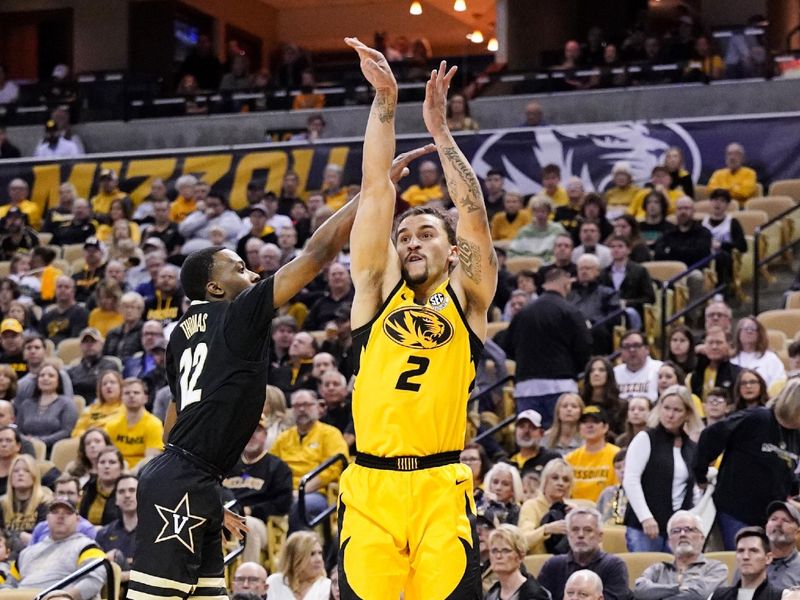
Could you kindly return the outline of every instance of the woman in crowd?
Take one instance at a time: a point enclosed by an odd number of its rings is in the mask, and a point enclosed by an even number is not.
[[[714,387],[707,395],[703,403],[705,417],[704,420],[707,427],[723,420],[735,410],[735,405],[729,390],[721,387]]]
[[[671,361],[667,360],[659,367],[658,374],[658,384],[657,389],[659,395],[665,391],[669,387],[676,385],[685,386],[686,374],[679,366]],[[704,415],[702,401],[697,395],[692,394],[692,399],[694,403],[695,412],[701,420]],[[700,423],[700,428],[696,428],[686,431],[692,439],[696,441],[702,428],[702,421],[696,421],[695,424]]]
[[[63,385],[59,368],[59,361],[52,359],[45,359],[37,376],[37,386],[32,397],[21,403],[17,417],[17,424],[22,434],[37,437],[45,443],[49,452],[55,442],[61,439],[68,438],[77,420],[77,410],[73,398],[63,394]]]
[[[501,462],[494,465],[485,476],[483,486],[485,493],[482,506],[486,512],[490,511],[496,521],[516,525],[519,519],[520,507],[523,500],[523,492],[521,478],[517,468],[507,463]]]
[[[104,338],[110,330],[123,324],[125,319],[119,310],[119,302],[123,293],[116,282],[105,280],[101,280],[98,284],[95,293],[97,300],[97,306],[90,311],[88,319],[88,326],[97,329]]]
[[[11,473],[13,462],[20,453],[22,448],[22,439],[18,430],[14,425],[7,425],[0,427],[0,495],[5,494],[7,491],[9,478]]]
[[[122,475],[124,468],[124,460],[120,451],[115,446],[111,445],[103,448],[99,451],[97,459],[96,475],[92,475],[84,487],[79,509],[79,513],[94,525],[99,526],[106,525],[118,517],[117,507],[115,502],[114,493],[117,480]]]
[[[6,364],[0,364],[0,399],[3,400],[13,401],[16,396],[17,388],[17,377],[16,373],[10,365]]]
[[[669,340],[668,359],[679,366],[686,374],[690,373],[695,369],[697,362],[697,358],[695,352],[695,340],[691,330],[687,327],[681,325],[671,328],[669,335]]]
[[[563,456],[578,448],[583,442],[578,432],[578,421],[585,405],[581,397],[573,393],[564,393],[558,399],[554,411],[555,417],[552,425],[545,433],[542,443],[542,447],[558,452]]]
[[[4,315],[6,314],[9,308],[11,301],[20,298],[21,294],[18,284],[14,280],[9,277],[2,277],[0,280],[0,312]]]
[[[596,356],[589,359],[584,374],[582,389],[582,397],[586,406],[595,405],[603,408],[609,416],[610,422],[610,431],[616,435],[623,431],[626,415],[626,407],[624,402],[620,400],[618,388],[610,361],[604,357]]]
[[[767,384],[760,374],[753,369],[742,369],[738,375],[733,390],[734,410],[744,410],[766,405],[767,401],[769,400]]]
[[[614,443],[621,448],[626,448],[637,434],[647,429],[647,424],[651,409],[651,404],[648,398],[642,397],[633,397],[628,402],[624,433],[617,437]]]
[[[30,540],[33,529],[37,523],[44,520],[47,514],[47,506],[52,497],[50,490],[42,486],[38,467],[34,458],[26,454],[19,454],[12,462],[9,482],[6,493],[0,500],[0,505],[2,509],[5,531],[18,538],[18,542],[11,544],[17,548],[25,547]]]
[[[488,542],[491,568],[498,581],[491,587],[486,595],[485,600],[549,600],[551,596],[536,580],[533,576],[524,571],[523,564],[526,553],[526,547],[525,538],[519,528],[511,525],[501,525],[490,533]]]
[[[102,428],[109,422],[119,416],[123,410],[121,399],[122,395],[122,376],[117,370],[104,370],[97,379],[97,400],[84,409],[71,433],[72,437],[82,436],[90,427]]]
[[[269,384],[266,389],[266,396],[263,413],[267,418],[267,424],[265,444],[265,450],[269,450],[272,446],[280,433],[289,428],[293,425],[292,413],[287,408],[285,395],[282,390]]]
[[[608,221],[606,217],[606,204],[604,199],[597,193],[590,192],[584,196],[583,204],[578,217],[578,225],[573,236],[576,245],[581,243],[578,238],[578,233],[580,229],[580,223],[590,221],[598,223],[600,227],[600,239],[605,239],[613,233],[613,226]]]
[[[535,554],[548,553],[547,546],[556,549],[563,550],[563,544],[566,540],[566,525],[564,519],[567,509],[567,502],[571,495],[574,483],[574,470],[564,459],[555,459],[548,462],[542,471],[540,489],[536,497],[525,502],[520,510],[519,525],[525,536],[526,545],[530,553]],[[542,518],[549,516],[548,522],[542,525]],[[560,515],[564,515],[556,519],[552,518]]]
[[[645,212],[644,220],[640,222],[640,228],[642,235],[648,246],[652,249],[664,232],[673,228],[674,226],[666,220],[669,204],[666,196],[661,191],[653,190],[645,197],[643,204]]]
[[[743,368],[752,369],[758,372],[765,382],[768,388],[774,384],[787,378],[784,364],[777,354],[769,349],[769,340],[767,332],[763,325],[755,318],[750,316],[740,319],[735,329],[734,342],[734,356],[731,360],[731,363]]]
[[[623,237],[628,240],[630,249],[630,260],[639,263],[646,262],[652,260],[652,255],[645,241],[641,236],[639,224],[633,216],[628,214],[623,214],[614,219],[613,225],[614,229],[614,235]]]
[[[471,117],[469,105],[465,95],[458,93],[451,95],[447,105],[447,123],[451,131],[477,131],[480,124]]]
[[[127,203],[122,199],[117,199],[112,201],[109,207],[109,214],[110,223],[99,226],[96,233],[96,237],[101,241],[108,243],[113,243],[115,236],[114,225],[119,221],[127,223],[127,228],[129,233],[128,237],[136,244],[141,243],[141,233],[138,224],[130,220],[131,216]]]
[[[676,510],[690,508],[693,504],[694,477],[692,471],[697,452],[697,446],[686,433],[686,428],[702,427],[695,412],[694,403],[687,388],[675,384],[662,392],[649,420],[650,428],[635,437],[628,448],[623,484],[628,501],[625,517],[627,547],[630,552],[644,551],[669,552],[667,529],[667,522]]]
[[[482,505],[484,501],[484,496],[483,481],[489,471],[493,466],[484,448],[479,444],[470,442],[466,444],[460,455],[460,462],[466,465],[471,469],[473,476],[473,493],[476,505]]]
[[[34,333],[38,333],[37,325],[34,318],[30,306],[17,300],[15,300],[10,303],[8,312],[3,318],[14,318],[22,324],[23,328],[23,335],[28,335]]]
[[[72,461],[66,466],[65,471],[70,474],[78,478],[81,488],[83,488],[92,477],[97,475],[97,461],[102,450],[113,445],[110,437],[106,431],[98,427],[90,427],[80,435],[77,458]]]
[[[267,594],[267,600],[328,600],[330,595],[331,581],[326,575],[321,544],[318,535],[311,531],[298,531],[290,535],[286,540],[282,549],[279,561],[280,572],[271,574],[267,580],[268,589]]]
[[[722,454],[722,459],[713,496],[717,517],[726,550],[735,550],[735,533],[744,526],[763,525],[766,508],[773,500],[784,500],[796,492],[796,461],[789,458],[800,453],[800,379],[790,379],[781,393],[769,406],[736,412],[725,419],[706,428],[700,436],[694,474],[698,484],[704,487],[707,483],[707,467]]]
[[[682,188],[684,194],[694,199],[694,185],[690,175],[684,167],[684,159],[682,151],[676,147],[671,147],[666,153],[664,157],[664,166],[668,169],[671,179],[670,189]]]

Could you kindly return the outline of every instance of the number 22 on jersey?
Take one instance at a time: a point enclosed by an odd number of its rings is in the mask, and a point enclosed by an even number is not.
[[[199,378],[202,372],[207,355],[207,347],[206,343],[202,342],[195,347],[193,352],[191,347],[185,349],[181,356],[179,366],[180,374],[181,410],[192,404],[201,400],[202,388],[196,388]]]

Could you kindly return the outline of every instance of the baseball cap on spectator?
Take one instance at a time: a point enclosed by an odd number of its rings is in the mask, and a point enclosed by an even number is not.
[[[103,245],[97,237],[91,236],[85,240],[83,247],[85,249],[90,247],[94,247],[102,250]]]
[[[165,242],[161,239],[157,237],[148,237],[145,241],[142,247],[145,251],[149,249],[157,249],[166,250],[166,246]]]
[[[48,512],[49,512],[59,507],[67,508],[69,510],[73,513],[77,513],[77,507],[68,497],[60,496],[55,498],[49,503],[48,508]]]
[[[578,422],[584,422],[588,420],[593,419],[599,422],[609,423],[608,415],[604,409],[595,405],[591,405],[584,408]]]
[[[0,334],[10,331],[19,334],[23,333],[23,328],[21,324],[17,319],[13,318],[5,318],[0,324]]]
[[[266,216],[270,213],[269,212],[266,206],[262,203],[258,203],[251,205],[249,208],[250,212],[258,211]]]
[[[613,165],[612,170],[612,175],[618,173],[625,173],[632,177],[633,173],[632,168],[629,162],[625,161],[618,161]]]
[[[98,329],[91,327],[87,327],[82,330],[79,336],[81,342],[87,337],[91,338],[94,341],[101,341],[104,339],[102,335]]]
[[[532,409],[528,409],[519,413],[516,419],[516,423],[518,423],[522,420],[527,420],[537,428],[542,428],[542,418],[540,413]]]
[[[99,175],[99,179],[109,178],[112,179],[116,179],[116,174],[114,170],[106,168],[101,170]]]
[[[796,524],[800,525],[800,511],[791,504],[784,501],[773,501],[768,506],[766,515],[768,519],[775,511],[780,510],[785,511]]]

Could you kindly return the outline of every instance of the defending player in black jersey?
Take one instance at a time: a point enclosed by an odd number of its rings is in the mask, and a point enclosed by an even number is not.
[[[300,255],[262,282],[234,252],[217,246],[190,254],[181,269],[181,285],[192,302],[170,338],[167,355],[167,373],[174,401],[170,406],[165,425],[166,451],[151,461],[141,472],[138,493],[137,557],[130,577],[129,600],[172,600],[177,597],[227,600],[223,571],[221,533],[223,525],[236,530],[244,525],[225,514],[216,489],[226,472],[232,468],[259,422],[265,399],[269,330],[276,308],[286,303],[317,275],[325,264],[334,259],[348,238],[358,202],[356,198],[329,218],[313,235]],[[395,180],[408,172],[405,165],[434,148],[429,146],[398,156],[391,169]]]

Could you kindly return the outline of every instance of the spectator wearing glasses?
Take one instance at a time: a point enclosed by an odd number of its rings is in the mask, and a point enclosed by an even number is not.
[[[525,539],[521,531],[513,525],[504,524],[497,527],[489,536],[489,552],[491,568],[498,580],[489,590],[485,597],[486,600],[499,600],[509,598],[515,598],[519,600],[550,600],[550,593],[540,585],[533,576],[523,571],[522,565],[526,552],[526,546]]]
[[[733,397],[735,406],[734,410],[743,410],[765,405],[769,399],[768,388],[763,378],[755,370],[749,369],[742,369],[737,378],[733,391]]]
[[[621,400],[628,400],[633,397],[647,397],[653,404],[658,396],[658,372],[663,362],[652,358],[643,334],[637,331],[628,331],[621,337],[622,363],[614,367],[614,375],[620,392],[619,396]]]
[[[267,573],[264,567],[255,562],[243,562],[234,572],[232,594],[247,593],[253,594],[265,600],[267,593]]]
[[[731,333],[732,329],[732,310],[726,303],[721,300],[715,300],[706,306],[704,315],[705,319],[705,328],[707,330],[715,326],[722,328],[727,333]]]
[[[773,585],[768,576],[768,570],[774,559],[771,553],[769,540],[764,530],[760,527],[748,527],[739,531],[736,536],[736,563],[740,579],[735,585],[728,587],[720,587],[711,595],[710,600],[736,600],[740,598],[752,598],[752,600],[779,600],[782,596],[782,589]]]
[[[796,546],[796,539],[800,526],[800,512],[793,504],[783,501],[777,501],[770,504],[767,510],[766,533],[769,540],[772,557],[772,562],[768,565],[767,570],[769,581],[772,586],[778,589],[796,588],[800,583],[800,558]]]
[[[703,402],[706,427],[725,419],[734,409],[734,403],[730,391],[720,387],[716,387],[709,392]]]
[[[693,492],[694,482],[691,470],[697,451],[696,444],[690,439],[685,430],[687,424],[699,424],[691,396],[684,386],[674,385],[667,388],[661,395],[650,417],[650,428],[636,435],[630,444],[623,482],[630,509],[625,513],[626,539],[629,551],[668,551],[668,521],[676,510],[690,508],[693,504]]]
[[[691,391],[702,399],[713,387],[733,388],[740,371],[739,367],[731,363],[729,334],[719,327],[711,327],[706,330],[706,336],[702,353],[698,352],[698,360],[697,365],[691,376]]]
[[[685,510],[679,510],[669,520],[667,530],[669,537],[669,543],[675,557],[673,562],[658,562],[648,567],[636,581],[633,591],[635,600],[661,600],[667,598],[685,600],[705,600],[721,585],[727,581],[728,567],[719,561],[704,557],[702,553],[705,537],[701,529],[702,523],[698,517]]]

